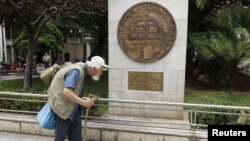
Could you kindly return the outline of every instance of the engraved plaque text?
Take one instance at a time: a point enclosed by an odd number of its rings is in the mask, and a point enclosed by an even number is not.
[[[138,90],[155,91],[163,91],[163,72],[128,72],[128,89],[131,90]]]

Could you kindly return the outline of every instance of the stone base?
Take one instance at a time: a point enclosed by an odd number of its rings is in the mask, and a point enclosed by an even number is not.
[[[99,120],[97,120],[97,122],[101,122],[106,124],[123,125],[128,126],[143,127],[141,128],[148,127],[155,128],[172,129],[177,129],[186,130],[190,130],[190,126],[188,118],[184,119],[186,120],[169,119],[157,118],[141,117],[131,116],[113,115],[107,114],[102,116],[103,119]],[[186,116],[183,117],[187,117],[187,114]]]
[[[162,119],[156,118],[134,117],[129,116],[111,115],[105,115],[100,118],[102,119],[92,120],[88,124],[88,128],[87,132],[89,136],[88,138],[94,137],[100,137],[100,141],[167,141],[188,141],[194,139],[197,141],[207,141],[207,131],[193,131],[190,127],[189,120],[184,120]],[[99,129],[100,133],[96,136],[97,131]],[[95,135],[90,135],[95,131]]]
[[[89,141],[167,141],[187,141],[191,140],[200,141],[207,141],[207,131],[190,130],[190,126],[188,120],[169,120],[149,118],[132,117],[109,115],[105,115],[99,119],[93,120],[89,120],[87,123],[87,133],[86,140]],[[13,132],[25,134],[39,135],[48,136],[54,136],[54,130],[47,130],[40,128],[35,119],[35,116],[21,115],[12,114],[0,113],[0,131],[9,132]],[[84,123],[81,124],[84,125]]]
[[[167,119],[188,120],[188,112],[185,112],[182,108],[174,106],[158,106],[157,105],[158,109],[155,109],[156,106],[154,105],[147,105],[147,108],[145,108],[145,105],[137,105],[137,107],[134,105],[125,104],[121,103],[117,104],[112,104],[110,108],[108,110],[108,114],[113,115],[127,116],[134,117],[142,117],[154,119]],[[133,106],[137,108],[118,108],[121,107],[125,107],[128,106]]]

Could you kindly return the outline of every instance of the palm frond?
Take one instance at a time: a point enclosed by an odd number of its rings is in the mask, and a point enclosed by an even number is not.
[[[201,9],[205,9],[204,8],[208,2],[208,0],[196,0],[195,2],[198,9],[203,10]]]

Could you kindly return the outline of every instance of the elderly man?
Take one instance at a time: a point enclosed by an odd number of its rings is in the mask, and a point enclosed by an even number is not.
[[[69,141],[82,141],[82,135],[81,137],[82,132],[81,111],[81,106],[88,108],[92,107],[96,99],[82,99],[83,93],[83,88],[85,84],[84,80],[84,76],[87,74],[91,76],[94,81],[98,81],[100,76],[102,75],[102,71],[110,67],[105,64],[103,57],[95,56],[85,63],[76,63],[63,68],[58,71],[54,77],[52,81],[48,92],[49,96],[49,103],[56,117],[55,141],[64,141],[67,135]]]

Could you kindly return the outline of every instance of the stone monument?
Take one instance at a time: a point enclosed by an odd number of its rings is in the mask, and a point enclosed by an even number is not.
[[[109,70],[109,98],[112,99],[162,102],[168,102],[183,103],[184,99],[185,65],[186,61],[187,24],[188,8],[188,0],[154,0],[150,1],[140,0],[109,0],[109,64],[111,67]],[[182,107],[170,106],[166,108],[170,111],[164,112],[150,109],[150,105],[136,105],[140,109],[118,108],[109,107],[109,114],[114,115],[118,115],[142,117],[157,118],[179,119],[183,119]],[[110,103],[110,105],[121,106],[125,106],[122,104],[114,104]]]

